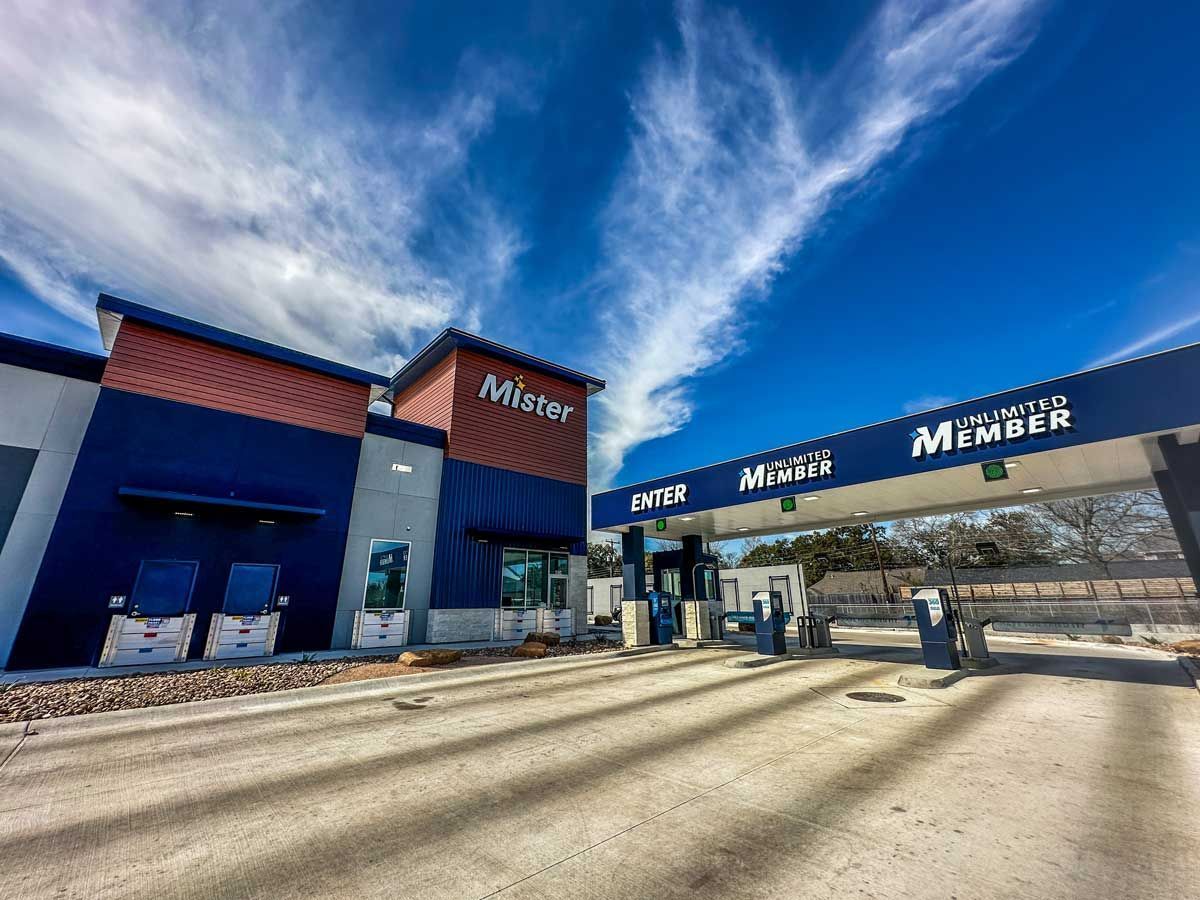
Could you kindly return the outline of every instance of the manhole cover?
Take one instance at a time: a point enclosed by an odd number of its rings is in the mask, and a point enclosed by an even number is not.
[[[892,703],[903,702],[906,698],[902,696],[883,692],[864,691],[846,693],[847,698],[858,701],[882,703]]]

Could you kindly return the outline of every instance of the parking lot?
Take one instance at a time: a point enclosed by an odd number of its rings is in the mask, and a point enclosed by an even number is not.
[[[843,656],[739,671],[723,667],[729,650],[671,651],[624,659],[539,662],[149,710],[0,727],[0,896],[61,898],[472,897],[717,897],[1126,898],[1192,895],[1200,877],[1194,822],[1200,799],[1200,697],[1174,659],[1154,651],[996,641],[994,648],[1006,666],[940,691],[899,690],[896,678],[920,659],[911,637],[858,634],[840,642]],[[887,692],[904,700],[876,704],[846,697],[856,691]]]

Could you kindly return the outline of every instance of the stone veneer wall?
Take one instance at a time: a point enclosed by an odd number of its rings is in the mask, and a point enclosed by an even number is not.
[[[472,609],[432,609],[428,611],[427,643],[442,643],[492,640],[496,610],[491,608],[474,608]]]

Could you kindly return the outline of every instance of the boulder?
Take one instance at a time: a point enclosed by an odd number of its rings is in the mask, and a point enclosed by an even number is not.
[[[598,626],[608,626],[612,624],[613,620],[611,616],[605,615],[596,615],[594,618],[594,624]]]
[[[529,658],[533,658],[537,659],[545,657],[547,650],[547,646],[543,643],[532,641],[529,641],[513,648],[512,653],[513,657]]]
[[[541,633],[533,632],[525,636],[525,642],[535,642],[540,643],[548,647],[558,646],[561,642],[561,638],[559,634],[555,633]]]
[[[433,650],[409,651],[404,653],[398,658],[401,664],[413,667],[419,667],[445,665],[459,661],[462,657],[462,652],[457,650],[441,649],[431,649]]]

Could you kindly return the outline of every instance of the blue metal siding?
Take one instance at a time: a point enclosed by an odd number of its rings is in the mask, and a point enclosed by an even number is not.
[[[449,458],[443,464],[430,607],[435,609],[499,607],[503,547],[510,546],[578,551],[586,533],[586,486],[499,469]],[[489,535],[485,544],[475,539],[469,533]]]
[[[96,662],[111,613],[106,604],[110,594],[130,594],[142,559],[198,560],[199,568],[190,611],[198,613],[190,657],[201,656],[211,614],[221,609],[232,563],[279,564],[278,592],[291,597],[278,647],[280,651],[328,648],[332,630],[361,441],[351,437],[104,388],[99,395],[8,665],[11,669],[87,665]],[[276,517],[238,508],[195,509],[194,517],[177,517],[171,504],[132,502],[117,495],[121,485],[325,510],[325,515],[310,519],[278,518],[276,525],[261,525],[257,519]]]

